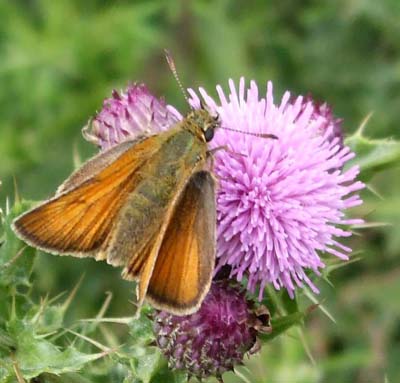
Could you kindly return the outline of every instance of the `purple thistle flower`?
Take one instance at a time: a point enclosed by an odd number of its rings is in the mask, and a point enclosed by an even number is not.
[[[144,84],[135,84],[128,87],[126,92],[119,93],[114,90],[111,98],[104,100],[103,109],[93,118],[83,130],[83,134],[86,139],[98,146],[103,150],[107,149],[129,138],[136,137],[143,134],[153,134],[167,129],[182,117],[175,114],[175,110],[168,107],[162,99],[159,99],[152,95]]]
[[[217,203],[218,217],[218,269],[225,265],[231,265],[233,275],[240,281],[246,274],[248,278],[248,289],[253,292],[260,286],[259,298],[261,300],[265,284],[270,283],[277,289],[286,288],[292,297],[296,286],[302,287],[305,282],[315,292],[319,291],[305,272],[309,269],[318,275],[325,265],[318,252],[326,252],[347,261],[351,249],[337,241],[335,237],[348,237],[352,233],[339,226],[361,223],[361,220],[346,218],[342,211],[363,203],[356,192],[365,186],[355,179],[359,172],[357,165],[343,171],[343,167],[354,155],[348,147],[343,146],[341,136],[338,132],[338,120],[334,120],[329,109],[305,101],[301,96],[291,101],[290,93],[286,92],[279,103],[274,103],[272,82],[268,83],[266,95],[260,98],[256,83],[252,80],[249,88],[245,90],[245,81],[242,77],[237,91],[233,81],[229,81],[230,94],[227,98],[221,87],[217,85],[218,105],[201,87],[198,91],[210,109],[219,114],[223,127],[254,133],[267,133],[277,135],[277,141],[220,129],[211,143],[213,147],[228,146],[232,152],[221,150],[216,153],[214,170],[219,180],[219,187]],[[200,107],[200,98],[190,89],[192,107]]]
[[[258,351],[257,334],[261,332],[270,332],[269,314],[266,308],[254,308],[253,302],[247,300],[244,293],[237,284],[229,284],[225,281],[214,282],[200,309],[196,313],[186,316],[176,316],[163,311],[156,313],[154,328],[157,344],[167,358],[170,369],[185,369],[192,375],[200,379],[210,376],[220,377],[226,371],[232,370],[235,365],[242,364],[244,356]]]

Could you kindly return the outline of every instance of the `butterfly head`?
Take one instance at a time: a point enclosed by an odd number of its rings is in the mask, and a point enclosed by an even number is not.
[[[201,109],[193,110],[187,115],[186,119],[189,124],[191,131],[202,140],[206,142],[211,141],[214,136],[215,129],[221,126],[220,120],[218,115],[214,115],[207,110],[208,109]]]

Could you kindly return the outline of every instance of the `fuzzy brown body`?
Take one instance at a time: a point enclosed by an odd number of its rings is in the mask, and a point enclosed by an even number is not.
[[[215,190],[213,177],[207,169],[207,133],[217,125],[216,119],[204,110],[197,110],[190,113],[187,117],[167,131],[152,136],[124,142],[98,155],[87,162],[61,185],[55,197],[17,218],[14,224],[15,231],[28,243],[49,252],[102,259],[115,266],[124,266],[123,278],[138,280],[138,298],[140,305],[146,297],[156,308],[165,309],[177,314],[185,314],[195,311],[199,306],[210,286],[215,254]]]

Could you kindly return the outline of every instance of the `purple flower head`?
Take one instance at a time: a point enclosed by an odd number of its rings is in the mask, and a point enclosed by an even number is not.
[[[229,81],[230,92],[227,98],[221,87],[217,85],[218,102],[214,101],[201,87],[198,91],[209,108],[219,114],[223,127],[254,133],[267,133],[277,135],[277,140],[268,139],[220,129],[211,143],[214,147],[227,145],[231,151],[220,150],[216,153],[214,170],[219,181],[217,205],[218,215],[218,269],[224,265],[230,265],[232,269],[231,275],[240,280],[247,274],[249,291],[255,291],[259,285],[261,300],[265,284],[270,283],[277,289],[286,288],[292,297],[296,286],[309,285],[314,292],[319,292],[305,272],[311,270],[318,275],[324,266],[318,252],[327,252],[346,261],[351,250],[337,241],[336,237],[348,237],[352,233],[339,226],[359,223],[360,220],[345,218],[344,210],[363,203],[357,193],[364,185],[355,179],[359,172],[357,165],[343,171],[343,167],[354,155],[348,147],[343,146],[341,137],[336,134],[337,124],[325,107],[317,107],[311,102],[305,102],[301,96],[292,101],[289,91],[285,93],[279,103],[274,102],[272,82],[268,83],[266,95],[260,97],[257,85],[253,80],[247,90],[243,77],[237,90],[233,81]],[[190,89],[192,106],[200,106],[200,98]]]
[[[114,90],[111,98],[104,100],[103,109],[93,118],[83,130],[83,134],[86,139],[100,147],[103,151],[123,141],[128,138],[136,137],[145,134],[153,134],[167,129],[181,118],[176,115],[174,110],[169,108],[162,99],[159,99],[152,95],[144,84],[135,84],[127,88],[126,92],[119,93]]]
[[[247,300],[242,290],[236,285],[229,284],[225,281],[214,282],[200,309],[196,313],[186,316],[176,316],[163,311],[157,313],[154,326],[157,344],[168,360],[169,367],[173,369],[185,369],[192,375],[200,379],[210,376],[220,377],[226,371],[233,370],[234,365],[241,364],[246,353],[254,353],[257,349],[257,332],[270,332],[271,328],[269,324],[269,314],[266,308],[254,308],[253,302]]]

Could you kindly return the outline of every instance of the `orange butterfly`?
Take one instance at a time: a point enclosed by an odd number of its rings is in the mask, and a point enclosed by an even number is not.
[[[167,131],[151,136],[123,142],[89,160],[59,187],[55,196],[17,218],[13,224],[14,231],[29,244],[45,251],[58,254],[69,254],[79,257],[92,257],[98,260],[106,260],[111,265],[124,267],[122,276],[127,279],[137,280],[137,298],[140,306],[146,298],[154,307],[180,315],[188,314],[197,310],[209,289],[215,262],[216,242],[216,221],[215,184],[213,176],[207,168],[208,149],[207,144],[213,137],[214,131],[219,125],[218,118],[213,116],[204,108],[191,112]]]

